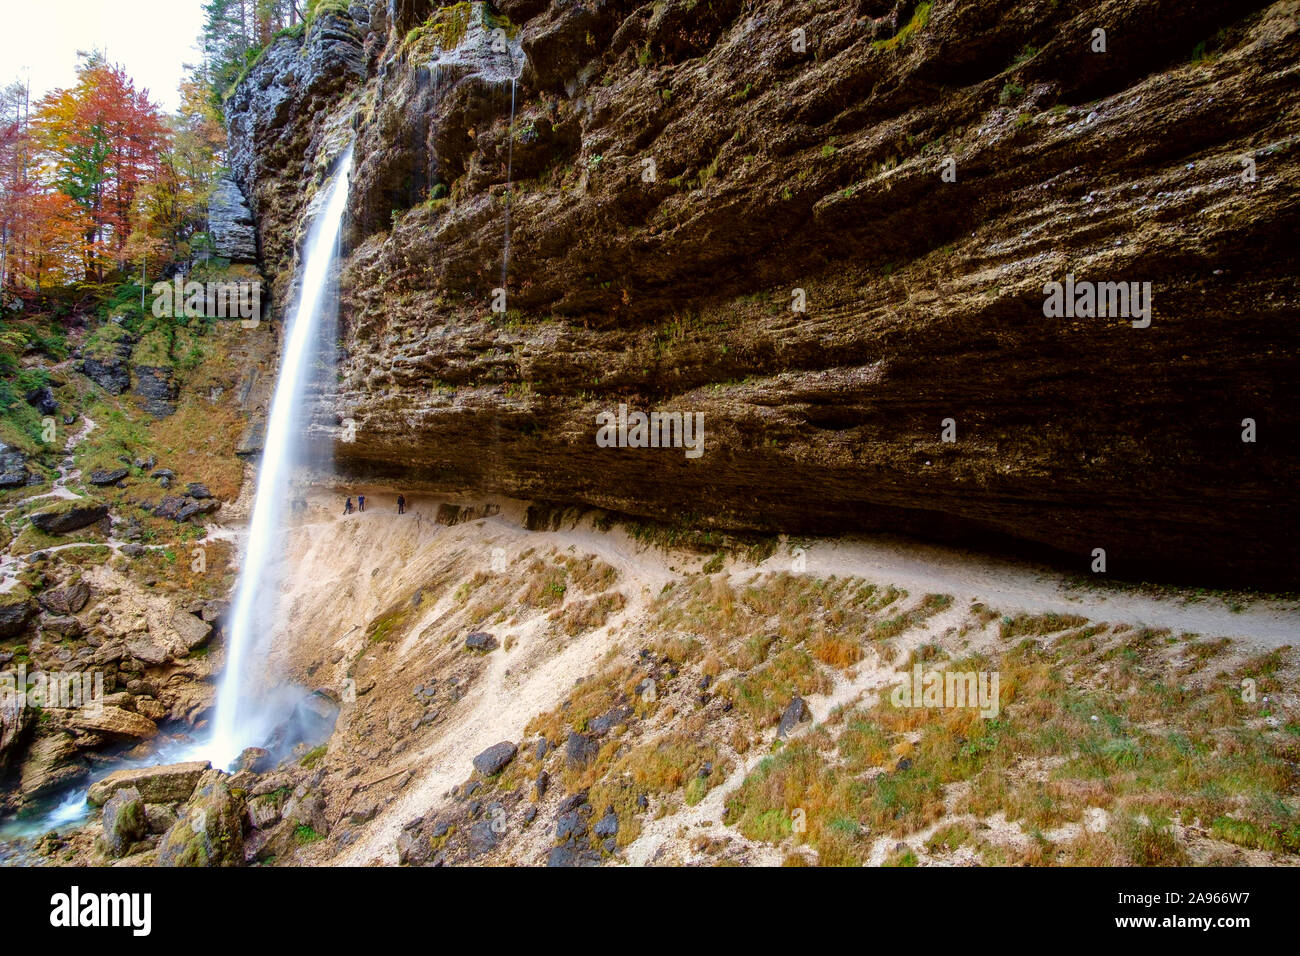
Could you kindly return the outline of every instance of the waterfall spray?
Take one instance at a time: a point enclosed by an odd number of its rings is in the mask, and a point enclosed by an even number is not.
[[[286,514],[291,473],[300,459],[306,422],[303,413],[305,390],[321,348],[321,317],[333,307],[332,270],[348,196],[348,180],[352,165],[352,147],[347,148],[326,190],[323,202],[311,226],[303,252],[303,273],[296,305],[284,335],[281,364],[266,427],[251,520],[235,593],[227,644],[227,660],[218,693],[214,731],[210,746],[213,765],[228,765],[244,747],[257,743],[269,730],[266,717],[250,705],[248,685],[266,651],[266,640],[273,630],[278,586],[283,568]]]

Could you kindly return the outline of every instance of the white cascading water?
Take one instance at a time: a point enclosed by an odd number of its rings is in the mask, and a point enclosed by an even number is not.
[[[270,728],[250,696],[256,663],[265,656],[265,640],[273,631],[276,597],[284,556],[286,512],[289,504],[290,476],[299,462],[305,428],[304,397],[317,360],[322,356],[322,317],[333,304],[333,265],[348,195],[348,181],[352,165],[352,150],[350,146],[343,155],[309,231],[303,254],[303,272],[297,303],[285,333],[280,369],[266,426],[251,519],[235,592],[227,639],[227,659],[218,693],[213,735],[205,755],[217,766],[228,766],[245,747],[260,743]]]

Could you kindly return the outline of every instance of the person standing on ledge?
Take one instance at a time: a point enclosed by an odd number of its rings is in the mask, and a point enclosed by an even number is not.
[[[345,515],[351,514],[354,510],[351,495],[346,498],[344,514]]]
[[[403,495],[399,494],[397,497],[397,513],[400,515],[405,513],[405,499]]]
[[[358,495],[358,512],[364,512],[365,500],[365,495]]]

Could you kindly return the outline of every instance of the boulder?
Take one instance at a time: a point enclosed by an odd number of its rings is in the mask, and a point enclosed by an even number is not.
[[[266,829],[281,821],[282,815],[283,796],[269,794],[248,799],[247,812],[250,826],[255,829]]]
[[[791,733],[799,723],[811,720],[811,714],[803,698],[797,695],[791,700],[780,719],[776,734],[777,738],[783,739]]]
[[[517,747],[509,741],[503,741],[492,746],[483,751],[473,759],[473,765],[483,776],[492,776],[504,769],[516,757]]]
[[[578,865],[576,854],[572,849],[566,846],[557,846],[552,849],[548,855],[546,867],[572,867]]]
[[[30,519],[33,526],[49,534],[63,534],[89,526],[107,517],[109,513],[109,505],[83,499],[79,499],[59,506],[31,514]]]
[[[63,731],[36,737],[27,750],[19,771],[19,791],[25,799],[35,799],[55,793],[79,781],[90,771],[72,735]]]
[[[495,649],[498,645],[498,643],[493,635],[485,632],[473,632],[466,637],[465,644],[466,648],[473,651],[488,652]]]
[[[466,843],[469,857],[473,858],[488,853],[497,846],[500,841],[501,837],[494,819],[484,819],[471,826],[468,832]]]
[[[27,403],[37,410],[41,415],[48,416],[55,415],[59,409],[59,405],[53,394],[52,389],[47,385],[31,391],[25,396]]]
[[[590,721],[587,728],[596,735],[605,735],[614,727],[626,722],[631,716],[633,712],[631,706],[624,705],[613,708],[604,714]]]
[[[213,626],[196,616],[178,608],[173,614],[170,622],[172,630],[176,632],[187,651],[192,651],[206,642],[211,634]]]
[[[38,601],[43,608],[53,614],[60,615],[70,615],[78,613],[84,608],[90,597],[90,589],[87,583],[77,580],[59,587],[45,590],[38,597]]]
[[[575,769],[579,769],[586,766],[592,762],[598,754],[600,745],[598,741],[586,735],[573,732],[567,738],[565,746],[565,756],[569,766]]]
[[[43,619],[41,623],[42,630],[56,635],[61,639],[75,639],[81,635],[83,631],[82,623],[76,618],[71,616],[51,616]]]
[[[612,837],[617,834],[619,827],[619,819],[611,806],[602,817],[597,822],[593,829],[594,835],[603,838]]]
[[[87,800],[93,805],[101,805],[120,788],[131,787],[137,789],[147,803],[172,804],[189,800],[203,774],[212,768],[209,761],[194,761],[153,767],[126,769],[113,772],[93,784],[88,791]]]
[[[321,835],[325,835],[330,831],[326,814],[326,803],[324,795],[301,786],[284,802],[280,812],[282,819],[290,822],[296,827],[307,827]]]
[[[163,836],[158,848],[157,865],[162,866],[200,867],[241,865],[245,863],[241,807],[227,785],[224,775],[209,770],[195,790],[185,813]]]
[[[417,831],[404,830],[397,836],[396,847],[399,863],[407,865],[419,865],[427,861],[432,854],[432,849],[429,840]]]
[[[12,637],[22,632],[36,611],[36,604],[25,590],[19,588],[0,594],[0,639]]]
[[[98,469],[91,472],[87,480],[90,484],[98,486],[106,486],[113,485],[120,481],[128,475],[129,471],[125,468],[119,468],[110,470]]]
[[[196,515],[216,512],[220,506],[220,502],[214,499],[199,501],[188,499],[177,512],[175,520],[183,522]]]
[[[139,790],[133,787],[125,787],[116,791],[104,805],[102,821],[104,846],[109,856],[121,857],[127,854],[132,844],[144,837],[148,831],[148,823],[145,806]]]
[[[127,642],[126,649],[130,657],[152,666],[158,666],[167,662],[171,657],[171,652],[165,647],[143,636]]]
[[[556,826],[556,841],[564,841],[571,837],[577,838],[583,836],[587,831],[587,824],[585,815],[576,809],[558,815]]]
[[[200,500],[209,499],[213,497],[209,489],[204,483],[192,482],[186,485],[186,492],[189,497]]]
[[[187,501],[184,497],[172,495],[165,495],[153,511],[154,516],[179,521],[178,513]]]

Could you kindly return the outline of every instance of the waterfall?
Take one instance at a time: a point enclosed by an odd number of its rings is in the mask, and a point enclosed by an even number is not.
[[[510,113],[509,124],[507,128],[507,167],[506,206],[501,288],[507,289],[509,257],[511,209],[513,204],[513,192],[512,173],[514,129],[516,106],[516,78],[513,74],[510,79]]]
[[[303,251],[301,284],[293,313],[285,331],[280,368],[267,421],[251,519],[238,577],[228,631],[226,664],[218,692],[214,730],[208,753],[215,766],[227,766],[244,748],[261,742],[270,730],[270,718],[250,700],[250,686],[264,657],[276,613],[277,593],[284,563],[285,519],[289,504],[290,476],[302,457],[305,428],[304,399],[317,360],[326,355],[330,330],[322,327],[335,306],[332,270],[348,196],[348,180],[352,165],[352,150],[349,145],[324,193],[324,199],[311,225]]]

